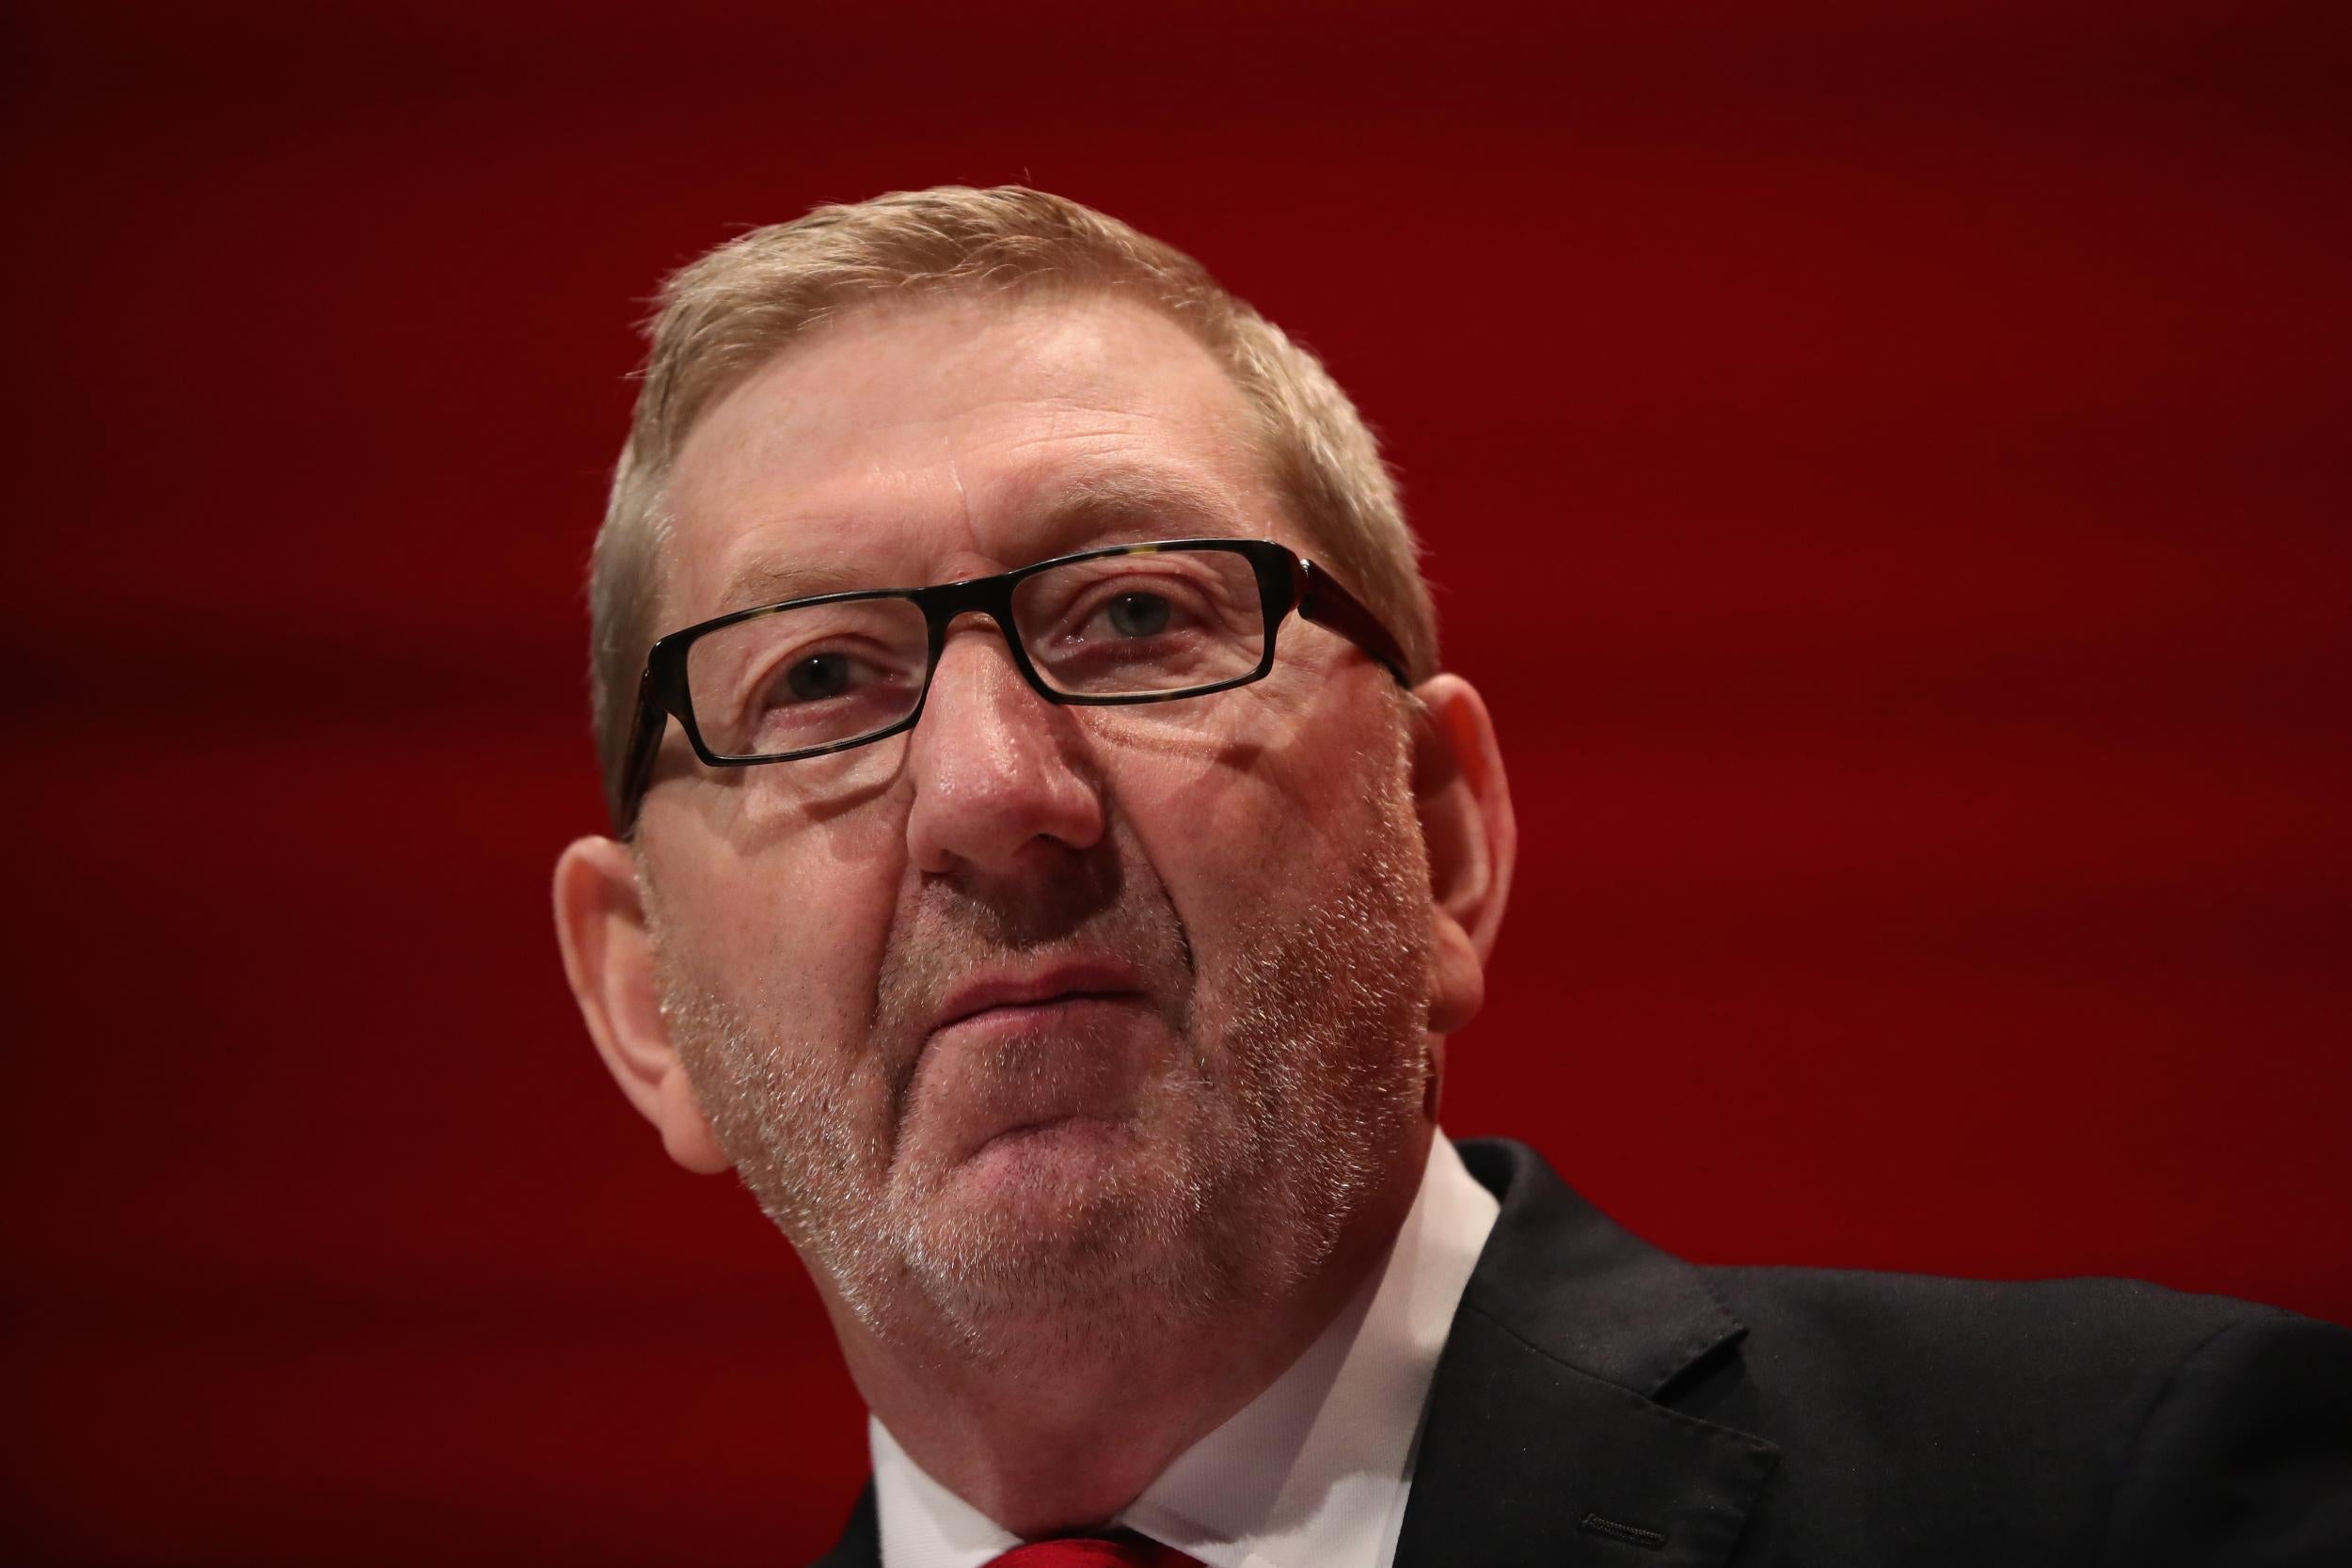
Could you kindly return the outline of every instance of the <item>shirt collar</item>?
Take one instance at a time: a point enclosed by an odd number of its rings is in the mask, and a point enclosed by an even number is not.
[[[1176,1459],[1117,1521],[1218,1568],[1375,1568],[1390,1562],[1401,1526],[1422,1406],[1454,1312],[1500,1207],[1441,1134],[1434,1138],[1418,1194],[1381,1268],[1309,1349],[1248,1405]],[[920,1469],[878,1420],[868,1418],[883,1568],[979,1568],[1019,1540]]]

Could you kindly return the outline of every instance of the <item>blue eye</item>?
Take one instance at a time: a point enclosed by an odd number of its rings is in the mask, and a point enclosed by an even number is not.
[[[1109,626],[1121,637],[1140,638],[1155,635],[1165,630],[1168,624],[1172,607],[1167,598],[1156,594],[1126,593],[1112,598],[1104,609]]]

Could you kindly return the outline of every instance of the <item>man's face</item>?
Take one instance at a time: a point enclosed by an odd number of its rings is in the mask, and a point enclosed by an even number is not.
[[[1313,1271],[1364,1196],[1419,1146],[1425,1080],[1430,903],[1398,693],[1385,672],[1335,635],[1292,619],[1268,678],[1228,692],[1150,706],[1053,706],[1022,681],[993,622],[972,615],[952,626],[921,721],[912,733],[834,757],[716,771],[693,764],[675,727],[639,826],[669,1028],[725,1151],[833,1297],[873,1331],[945,1322],[972,1343],[1042,1316],[1089,1334],[1136,1332],[1151,1316],[1285,1289]],[[1184,536],[1272,537],[1312,554],[1272,495],[1247,407],[1210,355],[1159,314],[1106,297],[951,298],[849,312],[753,375],[699,422],[675,468],[665,628],[787,596],[983,576],[1104,542]]]

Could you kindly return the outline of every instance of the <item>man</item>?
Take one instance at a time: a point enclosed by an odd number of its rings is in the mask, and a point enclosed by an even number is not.
[[[870,1412],[875,1481],[828,1562],[908,1565],[1165,1560],[1295,1568],[1442,1563],[2352,1561],[2352,1336],[2282,1313],[2109,1281],[2010,1287],[1814,1272],[1691,1268],[1619,1232],[1517,1145],[1452,1146],[1435,1131],[1446,1037],[1475,1015],[1513,870],[1513,811],[1494,735],[1476,691],[1438,667],[1430,601],[1374,441],[1318,364],[1181,255],[1083,207],[1032,191],[945,189],[821,210],[721,247],[671,280],[594,568],[596,721],[617,836],[575,842],[557,866],[555,910],[568,976],[607,1066],[684,1166],[738,1173],[805,1259]]]

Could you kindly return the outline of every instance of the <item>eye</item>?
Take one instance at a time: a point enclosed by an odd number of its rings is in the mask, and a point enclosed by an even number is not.
[[[847,655],[835,651],[800,658],[786,671],[782,686],[792,699],[803,702],[815,702],[840,695],[849,689],[854,676],[853,662]]]
[[[1129,592],[1119,594],[1107,602],[1103,610],[1104,618],[1113,632],[1121,637],[1140,638],[1157,635],[1167,629],[1173,610],[1169,600],[1161,594],[1142,592]]]

